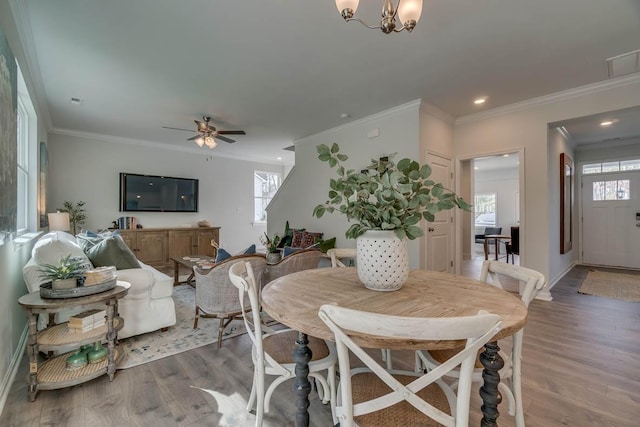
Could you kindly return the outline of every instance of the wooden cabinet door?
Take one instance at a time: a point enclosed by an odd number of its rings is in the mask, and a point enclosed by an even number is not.
[[[169,257],[176,257],[180,258],[187,256],[195,255],[195,231],[191,230],[170,230],[168,234],[169,238]]]
[[[137,231],[137,247],[138,251],[135,254],[139,260],[146,264],[157,266],[162,266],[168,263],[167,240],[167,231]]]
[[[218,231],[217,229],[203,229],[201,230],[196,230],[195,232],[197,236],[196,254],[199,255],[214,256],[214,248],[211,244],[211,240],[216,240],[214,241],[219,242]]]
[[[132,252],[137,255],[136,235],[136,231],[128,231],[120,230],[119,233],[123,240]]]

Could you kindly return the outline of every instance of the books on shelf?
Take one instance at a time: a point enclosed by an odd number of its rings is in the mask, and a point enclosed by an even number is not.
[[[117,218],[118,229],[136,229],[136,218],[132,216],[126,216],[122,217]]]
[[[67,327],[71,333],[83,333],[93,329],[97,328],[106,324],[106,310],[93,309],[71,316],[69,319]]]

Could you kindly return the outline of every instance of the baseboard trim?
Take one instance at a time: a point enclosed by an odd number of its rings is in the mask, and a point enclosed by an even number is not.
[[[28,336],[28,325],[26,323],[16,351],[13,355],[7,374],[0,385],[0,414],[2,414],[9,392],[18,372],[21,359],[24,354]]]
[[[544,289],[537,295],[535,299],[547,301],[551,301],[552,297],[550,292],[551,288],[557,284],[559,280],[563,278],[574,266],[578,265],[578,261],[574,261],[566,267],[567,268],[551,280],[548,281]]]

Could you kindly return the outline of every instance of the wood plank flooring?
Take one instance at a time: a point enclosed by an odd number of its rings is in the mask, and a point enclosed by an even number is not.
[[[555,426],[638,426],[640,417],[640,304],[578,294],[578,288],[588,271],[587,267],[577,266],[552,289],[553,302],[534,301],[530,307],[523,349],[523,384],[524,404],[527,426]],[[26,384],[27,364],[24,358],[0,418],[0,426],[253,426],[255,417],[245,411],[252,375],[250,341],[245,335],[225,340],[220,350],[213,344],[140,366],[117,372],[112,383],[104,376],[84,384],[60,390],[39,392],[35,402],[29,402]],[[265,426],[293,426],[294,401],[291,383],[285,383],[275,391],[270,412],[265,418]],[[310,411],[312,426],[328,426],[332,425],[329,407],[324,405],[312,393]],[[480,424],[480,400],[476,387],[472,394],[471,426]],[[395,366],[411,366],[413,355],[409,352],[394,352]],[[514,426],[504,402],[500,406],[500,426]],[[469,262],[464,274],[478,277],[479,262]]]

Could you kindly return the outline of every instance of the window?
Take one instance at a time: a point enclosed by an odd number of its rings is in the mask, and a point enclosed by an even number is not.
[[[280,186],[281,182],[281,176],[279,173],[259,171],[254,171],[254,222],[267,222],[267,217],[266,208],[276,193]]]
[[[630,200],[630,180],[613,180],[609,181],[599,181],[593,183],[593,201],[627,200]]]
[[[582,170],[583,175],[591,174],[595,174],[616,172],[620,172],[636,170],[640,170],[640,159],[636,159],[634,160],[630,160],[607,162],[598,163],[590,164],[583,165]]]
[[[496,193],[491,193],[489,194],[476,194],[474,206],[475,212],[475,226],[496,226],[496,205],[497,197]]]
[[[18,235],[25,233],[28,229],[37,230],[37,169],[38,160],[37,145],[37,117],[22,75],[19,63],[17,67],[18,83],[17,120],[17,200],[16,225]]]

